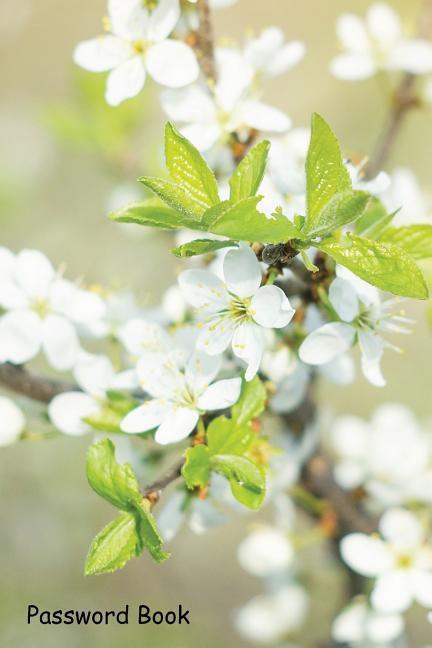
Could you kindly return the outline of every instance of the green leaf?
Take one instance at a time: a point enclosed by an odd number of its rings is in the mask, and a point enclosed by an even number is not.
[[[238,424],[232,419],[221,416],[213,420],[207,428],[207,436],[208,448],[211,455],[223,454],[236,455],[243,455],[249,448],[255,436],[250,426],[245,422]]]
[[[252,380],[248,382],[244,380],[242,384],[242,388],[239,400],[237,402],[232,408],[231,413],[233,419],[238,426],[243,425],[252,419],[258,417],[264,410],[267,397],[265,386],[258,376],[255,376]]]
[[[237,240],[252,242],[273,243],[286,242],[292,238],[293,226],[289,220],[278,211],[269,218],[264,214],[256,210],[256,206],[263,196],[257,196],[244,199],[233,205],[221,203],[219,209],[220,213],[217,212],[218,208],[213,208],[211,222],[207,221],[208,231]]]
[[[303,250],[301,250],[300,253],[303,262],[305,266],[309,271],[314,273],[319,271],[319,267],[314,264],[309,257],[307,253]]]
[[[170,207],[176,211],[181,213],[185,219],[189,220],[190,224],[185,227],[192,227],[194,223],[199,221],[205,210],[200,202],[198,202],[184,189],[179,185],[163,179],[146,176],[139,177],[140,182],[154,193]]]
[[[379,199],[371,196],[369,203],[365,211],[355,223],[355,233],[363,235],[370,239],[376,239],[396,215],[397,211],[390,214]]]
[[[174,255],[180,258],[193,256],[211,253],[223,248],[237,246],[236,242],[231,240],[225,241],[206,239],[196,239],[171,250]]]
[[[237,202],[247,197],[255,196],[262,181],[265,170],[270,145],[269,141],[264,140],[253,147],[239,164],[233,173],[230,179],[230,201]]]
[[[169,558],[170,554],[162,550],[163,539],[160,535],[157,526],[156,521],[150,510],[150,504],[147,499],[142,499],[139,507],[137,507],[135,516],[139,550],[146,548],[156,562],[162,562]]]
[[[379,241],[385,244],[395,244],[401,247],[413,258],[417,260],[432,258],[432,225],[426,224],[414,224],[412,225],[396,228],[388,228],[379,236]]]
[[[307,214],[305,226],[305,231],[314,231],[318,229],[322,211],[336,194],[349,190],[352,186],[349,173],[343,161],[339,143],[326,121],[319,115],[315,113],[312,117],[311,130],[311,138],[306,161],[306,178]]]
[[[302,232],[302,237],[311,237],[324,236],[345,225],[354,221],[362,215],[366,208],[370,198],[370,194],[364,191],[358,191],[348,190],[341,193],[336,193],[330,200],[322,210],[318,218],[314,223],[307,219]]]
[[[85,567],[85,575],[92,575],[113,572],[124,567],[127,561],[137,555],[137,546],[136,527],[134,515],[130,513],[123,513],[122,515],[107,525],[94,539],[90,547],[87,557]]]
[[[110,213],[109,218],[117,222],[126,223],[131,223],[139,225],[160,228],[169,230],[187,227],[194,228],[196,221],[192,218],[180,212],[165,205],[161,205],[158,200],[155,205],[155,199],[151,199],[142,202],[130,204],[119,210]]]
[[[172,179],[184,190],[185,194],[189,196],[191,201],[199,208],[201,214],[210,207],[220,202],[216,178],[199,151],[168,121],[165,128],[165,150],[166,164]]]
[[[248,459],[240,456],[222,455],[214,455],[211,460],[212,468],[226,477],[229,481],[232,493],[237,500],[245,506],[253,510],[257,510],[261,505],[264,499],[266,490],[265,477],[265,472],[263,468],[258,466]]]
[[[196,487],[204,488],[208,483],[210,474],[210,459],[208,446],[203,445],[199,445],[187,449],[185,456],[185,462],[182,468],[182,474],[189,489],[193,489]]]
[[[103,498],[119,509],[126,511],[130,511],[140,504],[141,497],[137,480],[133,471],[129,464],[120,465],[115,458],[115,448],[113,443],[108,439],[104,439],[90,446],[87,455],[87,478],[92,489]]]
[[[397,295],[420,299],[426,299],[428,295],[428,290],[422,274],[419,268],[406,252],[401,247],[390,244],[384,244],[350,234],[339,240],[329,238],[318,244],[319,248],[330,256],[338,263],[346,267],[361,278],[383,290]]]

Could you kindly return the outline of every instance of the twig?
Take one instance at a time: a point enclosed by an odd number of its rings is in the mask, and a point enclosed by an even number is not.
[[[9,363],[0,364],[0,385],[11,391],[36,401],[44,403],[48,403],[56,396],[62,393],[70,391],[80,391],[76,385],[62,381],[48,378],[37,375],[29,371],[23,367],[14,365]]]
[[[184,463],[184,459],[183,458],[176,464],[162,477],[145,487],[143,491],[143,496],[156,501],[159,497],[160,491],[166,487],[171,483],[176,480],[181,476],[181,470]]]
[[[404,76],[394,96],[394,100],[384,129],[369,163],[366,169],[366,178],[370,179],[376,176],[382,169],[389,156],[397,135],[407,114],[413,109],[419,106],[419,99],[415,90],[415,83],[417,76],[408,72]],[[429,38],[432,31],[432,0],[425,0],[423,8],[419,19],[418,36],[421,38]]]
[[[216,75],[214,54],[213,37],[212,25],[208,0],[197,0],[197,12],[199,20],[198,39],[199,56],[201,68],[205,76],[209,82],[214,83],[216,80]]]

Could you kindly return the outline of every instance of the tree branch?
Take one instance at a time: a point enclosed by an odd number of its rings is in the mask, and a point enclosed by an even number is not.
[[[62,393],[70,391],[79,391],[78,386],[67,382],[39,376],[29,371],[22,366],[18,366],[8,363],[0,364],[0,385],[9,390],[36,401],[44,403],[48,403],[56,396]]]
[[[174,481],[176,481],[181,475],[181,470],[183,466],[185,460],[183,458],[179,461],[162,477],[145,487],[143,491],[143,496],[155,501],[159,500],[160,491],[162,490]]]
[[[216,76],[213,41],[213,34],[210,11],[209,7],[208,0],[197,0],[197,12],[199,20],[198,39],[198,51],[201,68],[203,73],[209,82],[214,83],[216,80]]]

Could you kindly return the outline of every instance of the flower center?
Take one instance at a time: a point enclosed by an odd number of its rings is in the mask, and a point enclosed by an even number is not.
[[[35,299],[31,304],[31,310],[32,310],[42,319],[43,319],[48,315],[49,311],[50,310],[48,301],[44,299],[38,298],[40,299]]]
[[[402,569],[408,569],[412,567],[413,563],[413,559],[411,555],[407,554],[399,554],[397,558],[397,566]]]
[[[228,307],[228,316],[234,323],[238,325],[245,322],[252,320],[254,312],[251,308],[251,298],[246,298],[242,299],[234,295]]]
[[[148,47],[147,42],[142,39],[140,39],[132,42],[132,47],[135,54],[140,55],[144,54],[147,48]]]

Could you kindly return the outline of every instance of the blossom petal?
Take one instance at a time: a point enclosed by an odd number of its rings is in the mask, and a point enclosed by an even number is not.
[[[336,25],[336,30],[338,38],[344,48],[350,52],[354,52],[363,53],[368,51],[370,44],[369,37],[367,33],[364,20],[355,14],[346,13],[339,16]]]
[[[208,411],[223,409],[230,407],[235,403],[236,403],[240,395],[241,387],[241,378],[234,378],[232,379],[220,380],[209,386],[199,398],[197,404],[200,409]]]
[[[239,247],[241,248],[229,250],[225,256],[223,264],[223,274],[229,291],[234,294],[242,298],[249,297],[253,295],[258,289],[261,283],[262,277],[261,268],[255,254],[251,248],[247,246]]]
[[[192,49],[184,43],[177,41],[168,39],[154,45],[148,50],[146,58],[146,66],[149,74],[159,84],[173,88],[178,88],[194,82],[199,77],[199,66],[195,55]]]
[[[146,352],[142,354],[136,367],[140,385],[145,391],[156,398],[162,398],[173,399],[176,393],[185,390],[186,386],[184,374],[180,370],[178,365],[172,355],[150,352]]]
[[[213,356],[221,353],[227,349],[231,341],[235,331],[234,323],[229,319],[218,319],[216,318],[203,324],[197,343],[197,349]]]
[[[221,356],[211,356],[205,353],[199,351],[195,351],[186,365],[185,375],[187,384],[190,390],[194,393],[198,393],[208,388],[210,384],[216,377],[220,370],[222,362]]]
[[[206,123],[202,124],[196,123],[185,126],[180,129],[183,135],[193,143],[195,147],[202,151],[207,151],[213,147],[219,140],[223,133],[222,129],[218,123]]]
[[[84,391],[93,396],[104,396],[106,391],[109,387],[114,375],[114,369],[112,363],[108,357],[101,355],[86,354],[80,358],[74,369],[74,375],[78,384]]]
[[[368,381],[372,384],[379,387],[385,386],[386,382],[383,376],[382,376],[380,364],[384,349],[384,342],[381,337],[372,331],[367,330],[363,330],[358,333],[360,347],[362,355],[361,363],[363,372]]]
[[[346,322],[350,322],[356,318],[359,313],[359,304],[357,296],[351,284],[338,276],[332,283],[329,290],[329,296],[331,303],[339,317]]]
[[[180,7],[179,0],[159,0],[158,4],[154,10],[150,13],[147,36],[149,40],[154,42],[163,40],[170,35],[177,23],[180,17]]]
[[[414,591],[414,596],[418,603],[427,608],[432,608],[432,574],[430,571],[416,570],[411,577],[411,584]]]
[[[421,544],[423,537],[423,531],[420,523],[416,516],[404,509],[394,508],[386,511],[380,521],[379,527],[381,535],[393,545],[405,551],[413,550]]]
[[[4,396],[0,396],[0,447],[6,447],[16,442],[20,437],[26,425],[26,419],[21,409],[11,399]]]
[[[378,538],[359,533],[353,533],[344,537],[340,544],[340,549],[342,557],[345,563],[355,571],[360,574],[367,577],[374,577],[381,574],[393,565],[393,556],[385,543]]]
[[[144,85],[146,77],[146,72],[142,58],[138,56],[134,56],[112,70],[108,76],[105,97],[108,104],[115,107],[125,100],[135,96],[140,92]]]
[[[164,400],[159,399],[155,399],[146,402],[128,413],[121,423],[121,431],[128,433],[138,433],[147,431],[155,428],[171,414],[172,410],[172,404],[168,403]]]
[[[181,273],[178,278],[178,282],[183,295],[186,301],[195,308],[213,312],[217,312],[226,308],[229,302],[228,295],[224,284],[216,275],[204,270],[195,270],[191,269]]]
[[[367,455],[368,442],[370,434],[370,428],[361,418],[350,415],[338,417],[332,427],[331,436],[332,444],[337,454],[344,458],[359,459],[365,459]]]
[[[217,81],[215,89],[215,93],[218,105],[227,113],[231,113],[246,89],[250,84],[253,78],[254,72],[253,68],[241,53],[232,48],[224,48],[218,47],[215,52],[215,57],[217,69]]]
[[[133,52],[132,48],[129,43],[115,36],[107,35],[80,42],[75,49],[73,57],[76,64],[85,69],[92,72],[102,72],[111,70],[126,61],[132,56]]]
[[[181,441],[189,435],[193,430],[198,422],[199,416],[197,411],[184,407],[175,407],[164,420],[156,432],[155,439],[157,443],[164,445]]]
[[[367,619],[365,628],[367,639],[375,643],[384,645],[397,639],[402,633],[404,629],[404,621],[402,616],[398,614],[383,613],[371,613]]]
[[[28,296],[34,299],[42,299],[47,297],[50,285],[55,275],[52,265],[44,254],[36,250],[23,250],[17,255],[14,273],[14,279]]]
[[[168,335],[164,329],[159,325],[153,322],[147,321],[143,319],[133,318],[121,327],[118,333],[118,337],[128,352],[133,355],[137,356],[141,355],[144,351],[161,352],[165,352],[169,350],[170,346],[170,340]]]
[[[263,286],[258,289],[252,299],[251,306],[254,320],[261,326],[269,328],[281,328],[287,325],[291,320],[295,312],[286,296],[280,288],[276,286]]]
[[[409,573],[405,570],[391,571],[380,576],[377,580],[371,595],[371,600],[373,607],[381,612],[392,613],[406,611],[411,604],[413,599],[413,594],[410,585]]]
[[[87,394],[76,392],[68,392],[56,396],[50,403],[48,409],[48,414],[51,421],[55,427],[65,434],[73,436],[79,436],[91,431],[91,427],[81,419],[97,414],[98,410],[98,406],[94,399]]]
[[[111,25],[111,31],[117,36],[128,41],[140,39],[145,37],[147,31],[149,19],[149,12],[144,8],[142,0],[108,0],[108,12]]]
[[[372,57],[366,54],[354,53],[337,55],[330,63],[330,71],[337,78],[350,81],[361,80],[368,78],[374,75],[376,71],[376,67]]]
[[[245,124],[250,127],[265,132],[279,133],[287,131],[291,126],[291,119],[282,111],[274,107],[255,100],[248,100],[242,103],[236,115],[239,125]]]
[[[245,380],[250,382],[257,373],[262,357],[264,345],[263,334],[262,329],[255,324],[251,323],[241,324],[236,330],[233,337],[232,346],[234,354],[239,358],[243,360],[247,363],[247,369],[245,375]]]
[[[187,87],[178,89],[167,89],[161,93],[161,101],[162,107],[169,118],[178,122],[188,122],[206,124],[215,120],[216,116],[215,108],[210,93],[204,88],[197,84],[193,84]]]
[[[369,7],[366,16],[366,20],[369,32],[381,44],[388,47],[392,46],[400,37],[402,33],[402,27],[400,19],[397,13],[389,5],[384,2],[376,2]]]
[[[326,324],[310,333],[299,348],[299,356],[302,361],[308,364],[317,365],[324,364],[332,360],[341,354],[346,352],[352,345],[354,341],[356,333],[355,329],[351,325],[341,322],[334,322]]]
[[[0,320],[0,361],[7,361],[17,364],[25,363],[37,355],[40,350],[42,341],[42,323],[37,314],[31,311],[26,310],[24,311],[15,311],[5,314]]]
[[[59,371],[64,371],[72,368],[77,361],[80,347],[79,340],[74,326],[65,317],[54,315],[49,315],[43,322],[43,340],[42,344],[48,360],[52,367]]]
[[[401,41],[397,46],[393,48],[389,57],[387,64],[388,69],[403,70],[415,74],[427,74],[432,72],[432,44],[425,40],[419,39]]]

